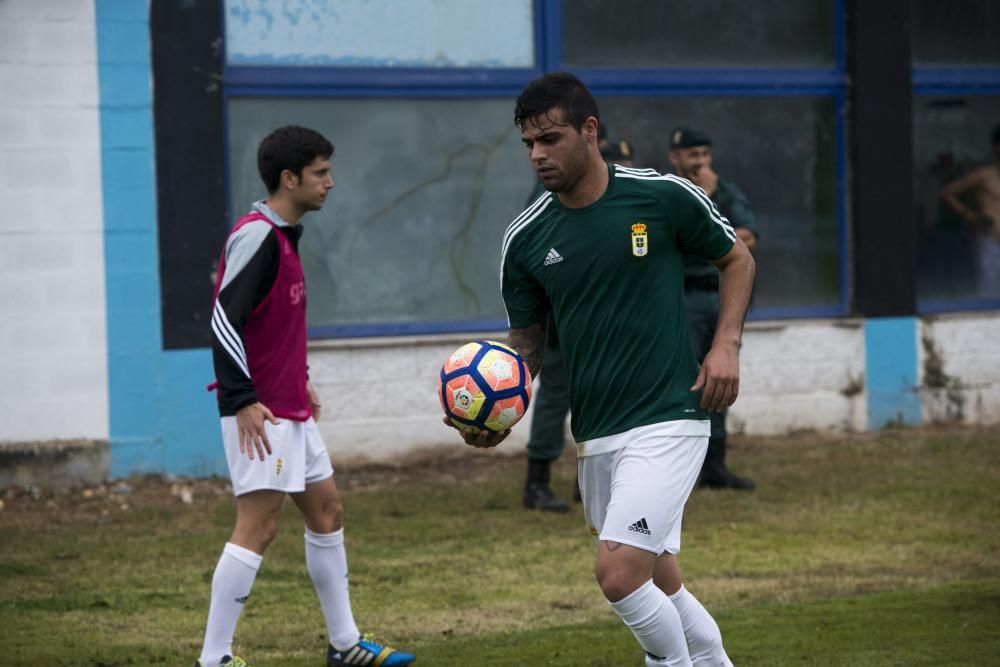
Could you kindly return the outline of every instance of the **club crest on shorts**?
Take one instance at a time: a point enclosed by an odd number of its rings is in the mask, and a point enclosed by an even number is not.
[[[282,470],[283,464],[283,460],[279,457],[276,462],[276,464],[275,473],[276,477],[280,476]]]
[[[633,256],[641,257],[646,256],[648,252],[648,237],[645,223],[637,222],[631,226],[632,250]]]

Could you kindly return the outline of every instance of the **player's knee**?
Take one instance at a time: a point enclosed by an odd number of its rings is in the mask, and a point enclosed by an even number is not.
[[[231,541],[239,545],[249,549],[259,554],[263,553],[276,537],[278,528],[278,515],[264,515],[266,516],[248,517],[244,516],[238,517]]]
[[[272,543],[277,535],[278,529],[278,516],[269,516],[261,519],[257,527],[256,533],[264,549]]]
[[[640,581],[636,573],[632,572],[615,562],[599,561],[595,570],[595,575],[598,584],[606,599],[611,602],[620,601],[638,589],[645,581]]]
[[[328,532],[332,532],[340,529],[343,525],[343,506],[339,498],[331,501],[324,504],[323,511],[323,516],[325,521],[328,525]]]
[[[307,527],[312,531],[319,534],[327,534],[335,532],[343,527],[343,506],[339,498],[324,501],[307,512],[305,518]]]

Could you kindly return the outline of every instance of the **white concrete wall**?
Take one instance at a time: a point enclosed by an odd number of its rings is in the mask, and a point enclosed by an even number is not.
[[[749,323],[746,328],[741,356],[741,387],[740,396],[730,413],[727,427],[732,433],[780,434],[802,430],[864,430],[867,426],[867,399],[864,389],[864,337],[862,323],[857,320],[798,320],[774,322]]]
[[[918,368],[925,423],[958,422],[981,425],[1000,423],[1000,312],[985,312],[929,317],[921,320]]]
[[[313,343],[309,353],[310,376],[322,399],[324,410],[319,424],[327,445],[337,461],[352,458],[387,459],[399,454],[416,450],[444,446],[463,446],[458,434],[442,423],[443,414],[437,397],[438,377],[445,359],[461,345],[478,337],[504,341],[506,333],[495,334],[428,336],[416,338],[381,338]],[[530,421],[530,412],[514,429],[502,446],[505,450],[523,449],[526,444]]]
[[[323,398],[325,412],[319,424],[330,450],[341,460],[345,457],[384,459],[416,449],[460,445],[457,436],[441,423],[441,411],[436,393],[438,372],[446,357],[463,342],[482,337],[504,340],[505,333],[327,342],[313,344],[310,351],[310,374]],[[866,397],[864,391],[864,344],[861,323],[852,319],[748,324],[742,355],[743,390],[728,422],[732,431],[756,434],[778,434],[801,430],[862,430],[866,428]],[[531,415],[526,416],[501,446],[506,451],[522,450],[526,444]]]
[[[56,438],[108,438],[108,417],[103,235],[97,63],[94,8],[93,0],[0,0],[0,200],[4,203],[0,224],[0,390],[0,441],[20,441]]]

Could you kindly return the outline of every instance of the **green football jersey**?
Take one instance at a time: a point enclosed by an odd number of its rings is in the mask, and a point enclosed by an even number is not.
[[[735,233],[705,194],[687,180],[648,169],[632,169],[609,165],[609,185],[603,196],[591,205],[576,209],[564,207],[553,193],[546,192],[509,225],[503,240],[501,263],[501,288],[510,328],[521,328],[544,322],[547,311],[552,310],[569,376],[573,435],[580,442],[618,433],[640,426],[672,420],[708,419],[699,405],[701,396],[690,391],[699,371],[689,338],[683,303],[683,253],[692,253],[711,260],[724,256],[735,243]]]

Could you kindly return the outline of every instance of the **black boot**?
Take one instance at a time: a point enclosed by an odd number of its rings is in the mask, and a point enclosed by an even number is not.
[[[550,487],[550,461],[529,459],[528,464],[528,473],[523,496],[523,506],[527,509],[534,509],[547,512],[565,513],[569,511],[568,505],[555,494]]]
[[[726,442],[724,438],[711,437],[709,441],[709,445],[705,460],[702,467],[699,480],[700,486],[716,489],[729,489],[751,491],[755,488],[753,481],[747,478],[742,478],[734,474],[727,469],[725,463],[725,454]]]

